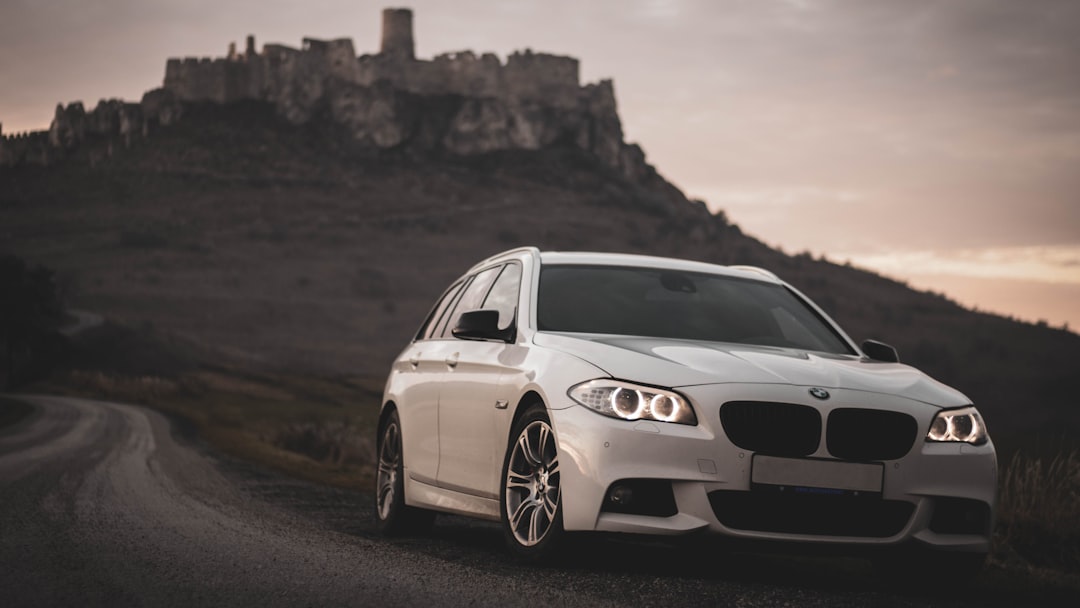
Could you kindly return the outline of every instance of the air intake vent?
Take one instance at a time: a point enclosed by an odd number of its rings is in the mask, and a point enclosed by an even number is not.
[[[768,402],[735,401],[724,404],[720,410],[721,421],[727,437],[738,447],[758,453],[779,456],[796,457],[807,456],[815,452],[820,442],[822,425],[820,413],[814,408],[802,405]]]
[[[708,494],[711,505],[718,520],[726,527],[734,529],[794,534],[885,538],[893,536],[902,531],[914,512],[914,505],[904,501],[884,500],[874,497],[807,495],[717,490]]]
[[[857,461],[870,461],[893,460],[901,458],[910,451],[916,439],[917,429],[917,422],[912,416],[897,412],[855,408],[843,408],[832,411],[828,418],[826,436],[827,448],[830,454],[839,459]]]

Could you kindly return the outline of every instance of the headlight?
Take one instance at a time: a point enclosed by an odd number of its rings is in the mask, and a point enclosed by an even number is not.
[[[696,425],[696,417],[692,408],[685,398],[672,391],[642,386],[615,380],[602,379],[589,381],[575,386],[568,391],[568,395],[575,401],[599,413],[626,420],[637,420],[641,419],[692,425]]]
[[[975,408],[971,406],[958,409],[941,411],[935,417],[931,425],[926,440],[937,442],[964,442],[975,445],[985,444],[988,439],[985,423]]]

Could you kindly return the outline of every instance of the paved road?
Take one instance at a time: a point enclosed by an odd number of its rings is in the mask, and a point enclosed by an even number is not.
[[[990,600],[1022,603],[1022,598],[982,592],[945,598],[917,594],[897,595],[876,587],[867,567],[858,561],[743,555],[666,545],[590,539],[560,567],[534,568],[517,565],[505,554],[497,526],[454,517],[442,517],[428,537],[389,541],[378,538],[372,530],[369,494],[325,488],[289,479],[211,454],[196,438],[157,413],[137,407],[66,398],[28,397],[37,411],[13,428],[0,430],[0,604],[7,606],[74,605],[185,605],[535,606],[674,605],[751,606],[986,605]]]

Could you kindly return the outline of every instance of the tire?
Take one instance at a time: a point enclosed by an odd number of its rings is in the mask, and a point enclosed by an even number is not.
[[[403,448],[400,419],[396,410],[392,410],[378,435],[377,448],[378,463],[375,480],[375,516],[377,529],[383,536],[401,536],[420,533],[429,530],[434,520],[435,512],[407,506],[405,502],[404,483]]]
[[[528,408],[513,426],[502,469],[502,489],[500,503],[501,518],[504,537],[511,552],[524,561],[536,563],[548,562],[558,556],[566,541],[563,527],[560,474],[556,441],[545,407],[541,404],[534,404]]]

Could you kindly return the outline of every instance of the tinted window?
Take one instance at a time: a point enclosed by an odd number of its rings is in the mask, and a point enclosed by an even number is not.
[[[434,331],[438,326],[451,302],[461,289],[463,283],[457,283],[447,290],[443,297],[441,298],[432,311],[417,335],[417,339],[429,339]]]
[[[499,311],[499,329],[506,329],[512,321],[518,302],[518,296],[521,274],[521,265],[512,263],[506,265],[491,289],[481,308]]]
[[[444,337],[450,335],[450,331],[457,323],[458,319],[463,312],[479,309],[493,282],[501,269],[501,265],[484,270],[475,275],[472,281],[468,285],[449,316],[449,323],[440,327],[439,334]]]
[[[538,330],[661,337],[777,346],[844,354],[853,354],[840,337],[811,309],[784,286],[764,282],[718,275],[645,268],[582,266],[545,266],[541,273],[537,304]]]

